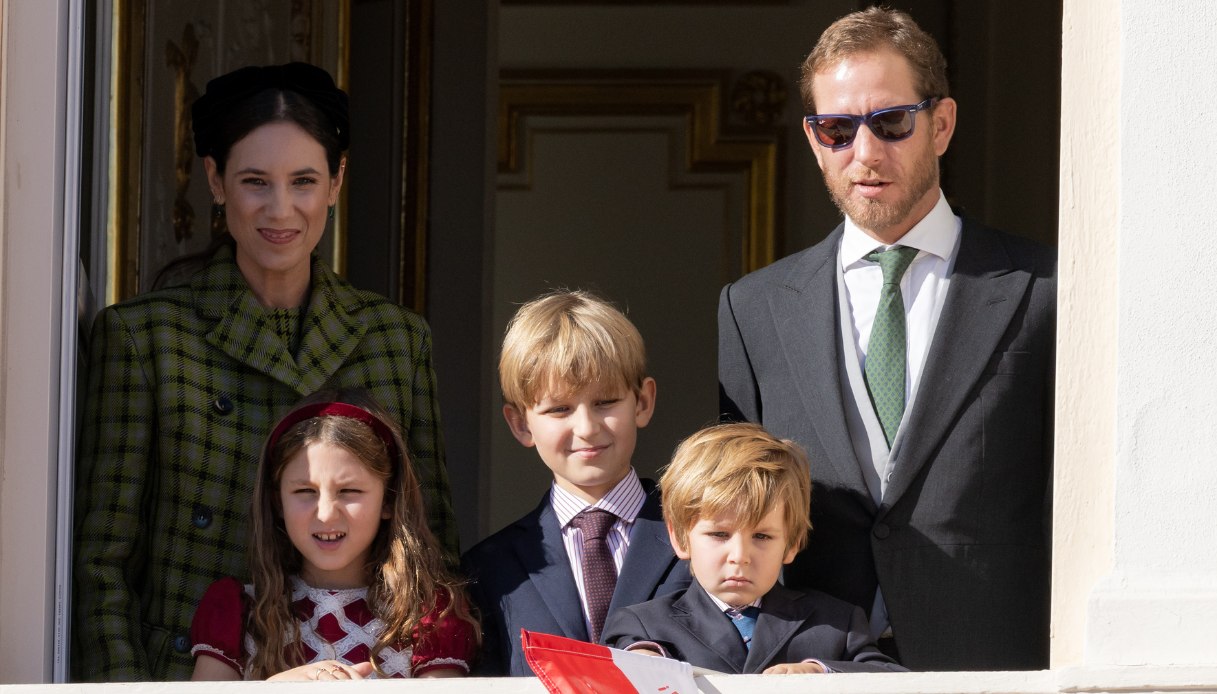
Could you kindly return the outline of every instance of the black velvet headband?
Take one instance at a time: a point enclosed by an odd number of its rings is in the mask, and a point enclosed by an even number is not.
[[[306,63],[295,62],[282,65],[244,67],[208,81],[205,93],[196,99],[192,107],[192,121],[196,153],[201,157],[214,153],[216,133],[234,105],[264,90],[279,89],[298,93],[316,106],[328,119],[334,127],[340,150],[345,151],[349,145],[349,99],[347,94],[336,86],[329,73],[318,67]]]

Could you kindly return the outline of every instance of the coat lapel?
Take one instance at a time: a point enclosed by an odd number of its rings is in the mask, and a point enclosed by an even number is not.
[[[749,673],[760,672],[775,659],[795,635],[804,622],[810,619],[814,611],[812,601],[807,599],[807,594],[793,592],[779,583],[767,592],[761,602],[761,614],[757,618],[757,625],[752,634],[752,649],[748,651],[748,658],[743,671]]]
[[[787,589],[780,585],[775,585],[763,599],[761,612],[753,633],[751,648],[748,652],[743,673],[759,673],[778,656],[780,651],[788,644],[796,631],[811,615],[803,596]]]
[[[212,329],[205,337],[208,343],[242,364],[295,388],[297,384],[296,364],[278,335],[268,326],[265,312],[249,289],[236,264],[231,247],[225,246],[218,251],[203,271],[197,274],[192,282],[192,292],[200,313],[213,322]]]
[[[664,574],[671,566],[674,556],[663,520],[658,492],[651,488],[648,492],[643,506],[635,520],[630,536],[629,548],[620,573],[609,609],[610,613],[619,607],[632,605],[648,600]]]
[[[771,299],[771,307],[777,333],[790,370],[791,379],[799,391],[806,413],[840,479],[863,499],[871,500],[848,430],[843,398],[853,396],[843,388],[839,367],[841,335],[838,315],[835,262],[843,230],[842,224],[822,242],[804,252],[803,257],[795,264]]]
[[[930,349],[915,401],[902,426],[909,428],[891,457],[892,478],[884,496],[884,506],[890,508],[909,487],[959,413],[969,392],[981,379],[982,373],[1018,307],[1030,281],[1028,272],[1014,270],[1000,237],[970,220],[965,220],[959,252],[950,281],[950,287]]]
[[[214,323],[206,338],[209,344],[241,363],[291,387],[303,395],[317,390],[341,367],[362,338],[365,328],[351,313],[358,307],[358,297],[353,291],[337,286],[333,275],[316,256],[312,260],[312,285],[298,361],[268,323],[267,313],[258,303],[238,269],[231,248],[225,247],[218,251],[206,268],[192,282],[192,291],[200,313]]]
[[[670,615],[673,622],[686,630],[695,639],[722,661],[722,666],[698,662],[701,666],[730,673],[741,674],[749,654],[738,632],[729,619],[712,601],[697,581],[693,581],[683,595],[672,604]]]
[[[300,383],[307,393],[317,390],[339,370],[359,344],[366,331],[366,325],[355,317],[363,302],[354,289],[338,284],[332,271],[314,255],[312,271],[313,283],[309,308],[305,318],[306,324],[298,355]]]
[[[557,518],[552,509],[547,492],[538,508],[523,521],[524,531],[517,536],[514,550],[522,564],[528,570],[530,579],[546,608],[567,637],[586,641],[588,637],[582,606],[574,580],[570,561],[563,543]]]

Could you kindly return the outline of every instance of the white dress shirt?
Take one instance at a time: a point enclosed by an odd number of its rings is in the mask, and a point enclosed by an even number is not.
[[[940,190],[939,199],[935,207],[894,245],[915,248],[919,251],[901,279],[900,285],[906,318],[907,355],[905,413],[909,411],[915,398],[939,317],[947,295],[961,236],[962,221],[953,213]],[[891,248],[869,236],[847,217],[839,254],[839,259],[853,331],[852,336],[859,363],[864,371],[867,349],[883,281],[882,270],[878,264],[864,258],[874,250]],[[872,638],[892,635],[883,595],[879,589],[870,616]],[[857,403],[859,407],[873,407],[869,401]],[[885,468],[889,462],[885,459],[874,463]],[[887,480],[885,469],[878,471],[881,479]]]
[[[946,297],[961,234],[961,220],[954,215],[941,192],[935,207],[894,245],[916,248],[919,252],[902,277],[900,284],[906,315],[907,355],[906,384],[906,412],[915,396],[939,316]],[[839,254],[853,326],[853,339],[859,362],[864,370],[868,345],[882,285],[883,275],[879,265],[864,258],[873,251],[891,247],[877,241],[863,231],[847,216]]]

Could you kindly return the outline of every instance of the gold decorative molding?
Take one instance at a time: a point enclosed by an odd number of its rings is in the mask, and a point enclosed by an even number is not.
[[[348,202],[348,185],[344,182],[339,197],[335,219],[332,223],[332,264],[336,273],[345,278],[347,274]],[[339,0],[337,31],[337,68],[334,77],[339,87],[350,92],[350,0]],[[313,6],[313,20],[310,24],[313,36],[318,36],[325,21],[321,6]],[[316,42],[321,43],[324,39],[323,35]]]
[[[402,242],[398,267],[398,302],[425,316],[427,301],[427,269],[429,177],[429,111],[430,107],[433,0],[411,0],[407,5],[406,52],[401,163],[401,218]]]
[[[141,156],[144,133],[143,112],[144,78],[145,0],[114,0],[111,24],[113,53],[110,78],[110,114],[108,175],[110,183],[107,204],[107,272],[104,304],[110,304],[138,293],[139,273],[139,237],[141,198]]]
[[[176,186],[172,218],[175,238],[180,242],[190,237],[194,219],[194,211],[187,197],[194,155],[191,114],[191,107],[200,94],[191,77],[198,54],[198,43],[192,23],[187,23],[183,29],[181,44],[175,44],[172,40],[166,41],[166,65],[174,70],[174,166]]]
[[[290,48],[291,61],[308,61],[312,54],[314,17],[312,0],[291,0],[291,6],[289,30],[291,35]]]
[[[747,178],[745,226],[742,236],[741,265],[745,273],[772,263],[775,258],[779,190],[778,163],[781,135],[778,129],[729,129],[723,125],[725,80],[719,74],[662,72],[598,74],[506,73],[501,77],[498,119],[498,169],[505,174],[526,173],[526,136],[523,121],[530,116],[573,116],[602,117],[608,115],[638,116],[679,115],[689,118],[686,167],[691,174],[701,171],[741,171]]]
[[[732,88],[730,104],[732,113],[736,115],[740,122],[752,126],[779,126],[784,116],[787,98],[787,92],[783,80],[776,72],[765,70],[757,70],[746,73],[736,80]]]

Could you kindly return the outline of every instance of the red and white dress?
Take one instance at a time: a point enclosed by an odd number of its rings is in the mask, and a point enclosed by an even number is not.
[[[367,588],[333,590],[314,588],[294,575],[291,579],[293,609],[298,620],[306,663],[333,659],[349,664],[367,662],[372,648],[384,626],[381,620],[374,617],[366,602]],[[213,657],[231,666],[244,678],[250,677],[246,666],[258,647],[244,629],[253,596],[253,585],[242,586],[236,579],[224,578],[209,586],[194,615],[191,630],[193,657]],[[430,670],[447,668],[468,672],[476,647],[474,628],[467,622],[451,615],[435,619],[447,603],[441,592],[436,610],[423,619],[422,638],[413,648],[395,649],[387,646],[379,654],[379,665],[386,675],[400,678],[415,677]]]

